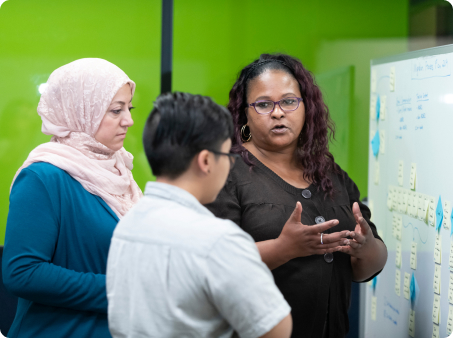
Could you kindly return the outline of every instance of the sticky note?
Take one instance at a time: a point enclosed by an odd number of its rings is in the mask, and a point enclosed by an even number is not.
[[[415,190],[416,176],[416,165],[415,163],[411,163],[410,181],[410,188],[411,190]]]
[[[376,161],[375,164],[375,176],[374,181],[375,185],[378,185],[379,183],[380,169],[379,165],[379,161]]]
[[[434,227],[435,225],[436,208],[437,204],[434,197],[430,196],[429,199],[428,219],[428,224]]]
[[[447,230],[451,228],[451,216],[450,214],[451,210],[452,210],[450,201],[444,200],[443,203],[443,219],[442,226]]]
[[[407,213],[408,205],[408,190],[404,189],[403,188],[402,195],[402,203],[401,205],[402,207],[400,211],[402,213]]]
[[[371,318],[374,322],[376,320],[377,306],[377,298],[376,296],[372,296],[371,301]]]
[[[403,293],[405,298],[409,300],[410,298],[410,284],[411,276],[409,273],[405,272],[404,278]]]
[[[379,129],[375,134],[371,142],[371,146],[372,148],[373,154],[375,157],[377,156],[379,152],[380,142]]]
[[[378,276],[376,276],[372,279],[372,283],[371,287],[373,291],[373,293],[376,289],[377,281]]]
[[[372,95],[370,99],[370,118],[371,120],[375,120],[376,118],[376,103],[377,99],[375,95]]]
[[[422,193],[417,193],[417,197],[418,201],[417,206],[417,215],[418,219],[423,220],[426,216],[426,211],[424,216],[423,214],[424,202],[424,197]]]
[[[400,159],[398,166],[398,182],[399,186],[403,186],[403,176],[404,162],[401,160]]]
[[[433,325],[433,329],[432,338],[440,338],[439,327],[438,325],[434,324]]]
[[[438,324],[439,324],[440,314],[440,297],[438,294],[434,294],[434,298],[432,315],[432,319],[433,323]]]
[[[385,120],[386,114],[386,98],[388,98],[384,95],[383,94],[380,98],[380,120],[383,121]]]
[[[441,196],[439,196],[439,197],[436,209],[435,211],[436,215],[435,223],[436,227],[436,231],[439,232],[441,226],[443,221],[443,207],[441,199]]]
[[[417,268],[417,244],[416,242],[412,242],[411,248],[410,261],[410,265],[411,269],[416,270]]]
[[[418,297],[420,290],[417,282],[414,273],[412,273],[410,285],[410,298],[412,303],[415,304],[417,303]]]
[[[450,273],[449,283],[449,287],[448,296],[449,303],[453,304],[453,273]]]
[[[393,197],[392,210],[393,210],[397,211],[399,207],[399,188],[397,187],[393,187]]]
[[[374,93],[376,92],[377,82],[377,72],[376,70],[372,70],[371,73],[371,92]]]
[[[395,255],[396,255],[395,259],[395,263],[398,268],[402,267],[401,266],[402,260],[402,246],[401,242],[397,241],[396,246],[396,250]]]
[[[387,207],[390,211],[392,210],[393,198],[393,187],[389,186],[387,196]]]
[[[428,218],[430,203],[430,197],[426,195],[424,195],[424,203],[423,210],[425,214],[425,216],[422,220],[426,223],[428,224]]]
[[[436,294],[440,295],[441,285],[441,266],[437,264],[435,264],[434,279],[433,285],[433,289]]]
[[[395,67],[391,67],[390,70],[390,78],[389,83],[390,91],[393,92],[395,91],[395,87],[396,77]]]
[[[408,213],[411,217],[416,218],[417,216],[417,201],[418,203],[417,194],[414,192],[410,191],[408,194]]]
[[[409,332],[408,332],[411,337],[415,337],[415,311],[411,309],[410,308],[409,315]]]
[[[453,241],[450,241],[450,247],[449,264],[450,270],[453,270]]]
[[[446,330],[448,335],[451,335],[453,331],[453,307],[450,303],[449,305],[449,310],[447,324],[447,330]]]
[[[394,228],[394,236],[397,240],[401,241],[402,237],[402,216],[397,214],[394,214],[393,223],[392,221]]]
[[[397,296],[400,296],[401,278],[401,274],[399,269],[396,269],[395,278],[395,292]]]
[[[380,130],[379,133],[380,146],[379,149],[380,154],[385,154],[385,130]]]
[[[376,119],[379,120],[380,118],[380,98],[378,94],[376,102]]]
[[[434,251],[434,262],[438,264],[441,264],[441,252],[442,242],[441,235],[438,231],[436,234],[436,235]]]

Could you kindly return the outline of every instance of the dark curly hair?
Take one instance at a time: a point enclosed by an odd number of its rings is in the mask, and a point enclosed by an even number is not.
[[[246,110],[247,106],[247,89],[251,80],[268,70],[281,70],[293,76],[298,82],[305,107],[305,122],[298,141],[297,154],[300,163],[304,170],[304,178],[314,183],[331,197],[334,191],[332,182],[328,175],[329,172],[339,172],[338,166],[335,164],[333,155],[329,151],[328,146],[329,140],[334,139],[334,124],[330,117],[328,108],[323,100],[321,91],[316,84],[311,73],[303,67],[302,63],[296,58],[283,54],[262,54],[259,58],[241,70],[238,77],[229,94],[228,108],[232,114],[234,123],[234,131],[232,153],[240,154],[244,160],[249,166],[253,167],[253,162],[249,159],[248,152],[242,145],[241,129],[247,122]]]

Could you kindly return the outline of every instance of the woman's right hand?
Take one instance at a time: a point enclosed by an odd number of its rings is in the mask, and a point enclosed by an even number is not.
[[[276,240],[279,247],[283,250],[282,254],[286,256],[284,260],[288,260],[298,257],[303,257],[317,254],[319,255],[328,252],[338,251],[338,247],[349,243],[348,239],[344,238],[350,235],[350,231],[346,230],[329,234],[323,234],[323,232],[337,225],[339,221],[335,219],[327,221],[323,223],[308,226],[301,223],[302,204],[298,201],[293,212],[285,224],[280,235]],[[322,244],[321,241],[321,235],[322,234]]]

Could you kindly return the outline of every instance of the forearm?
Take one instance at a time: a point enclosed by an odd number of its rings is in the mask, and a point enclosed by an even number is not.
[[[272,270],[286,263],[292,258],[291,255],[280,238],[276,238],[278,239],[269,240],[258,242],[256,244],[258,248],[262,261],[267,265],[270,270]]]
[[[358,282],[363,281],[377,273],[379,271],[383,269],[387,260],[387,249],[384,243],[380,239],[375,239],[372,246],[363,257],[359,257],[361,258],[351,256],[351,260],[353,276],[353,281]]]

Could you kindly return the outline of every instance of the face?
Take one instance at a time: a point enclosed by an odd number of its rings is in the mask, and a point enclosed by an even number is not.
[[[252,106],[246,109],[248,124],[252,137],[251,142],[258,148],[264,149],[270,151],[281,151],[286,148],[296,148],[299,136],[303,127],[305,119],[305,107],[302,100],[296,110],[287,112],[282,111],[279,105],[275,105],[273,112],[267,115],[259,115]],[[300,91],[298,82],[292,75],[280,70],[269,70],[250,81],[248,88],[247,103],[249,104],[257,101],[264,100],[278,101],[286,97],[302,97]]]
[[[128,129],[134,123],[132,119],[130,110],[133,109],[131,102],[132,98],[131,88],[129,84],[126,84],[120,88],[112,100],[95,136],[96,140],[114,151],[121,149]]]
[[[227,178],[230,170],[230,160],[229,156],[223,155],[219,155],[215,156],[212,152],[211,154],[213,159],[211,168],[210,169],[209,181],[206,187],[210,187],[205,190],[209,190],[208,195],[210,196],[206,196],[207,200],[204,204],[213,202],[225,184]],[[223,153],[229,153],[231,146],[231,140],[227,139],[222,145],[219,151]]]

